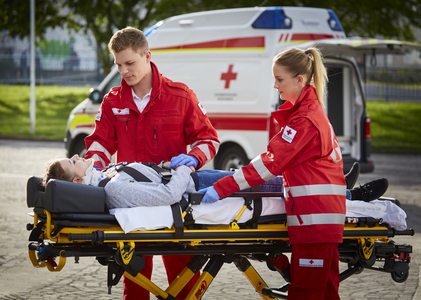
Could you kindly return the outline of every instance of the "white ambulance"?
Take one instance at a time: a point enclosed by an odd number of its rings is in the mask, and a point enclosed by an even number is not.
[[[269,140],[278,132],[279,126],[270,115],[282,102],[273,86],[274,81],[271,73],[272,58],[278,53],[289,47],[305,48],[315,44],[322,50],[329,75],[328,95],[325,101],[327,114],[334,128],[343,152],[345,172],[349,169],[354,161],[360,161],[362,172],[372,172],[375,166],[370,158],[371,139],[370,134],[370,118],[366,115],[364,92],[360,75],[354,58],[350,56],[359,53],[381,53],[387,51],[402,52],[402,47],[407,45],[397,41],[394,48],[386,42],[368,39],[347,39],[340,22],[333,10],[301,7],[254,7],[200,12],[172,17],[158,23],[145,32],[152,52],[152,61],[156,63],[161,73],[174,81],[180,81],[192,88],[205,108],[212,123],[217,131],[221,145],[217,155],[207,168],[223,169],[238,168],[248,163],[252,158],[265,151]],[[114,86],[120,85],[121,77],[115,67],[98,87],[91,91],[90,97],[81,103],[71,112],[68,122],[65,142],[68,156],[75,154],[84,155],[85,149],[84,138],[94,130],[94,119],[104,95]]]

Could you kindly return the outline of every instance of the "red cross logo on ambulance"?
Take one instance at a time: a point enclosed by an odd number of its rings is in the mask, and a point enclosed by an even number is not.
[[[230,87],[230,81],[232,80],[236,80],[237,76],[238,73],[234,73],[233,70],[234,65],[232,64],[230,64],[226,73],[222,73],[221,76],[220,80],[224,80],[225,81],[225,85],[224,87],[225,89],[229,89]]]

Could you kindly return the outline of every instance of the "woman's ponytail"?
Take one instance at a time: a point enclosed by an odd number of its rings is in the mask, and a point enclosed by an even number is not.
[[[324,97],[326,88],[326,84],[328,81],[327,72],[323,62],[323,58],[321,54],[319,49],[311,47],[306,50],[305,51],[311,62],[313,71],[313,84],[316,90],[317,95],[320,103],[324,108]]]

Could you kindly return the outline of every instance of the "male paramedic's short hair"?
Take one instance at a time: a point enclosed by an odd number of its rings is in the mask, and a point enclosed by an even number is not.
[[[143,56],[144,51],[149,49],[148,42],[145,35],[142,31],[132,27],[127,27],[123,29],[116,32],[112,37],[109,42],[108,47],[109,51],[113,53],[117,53],[131,47],[134,51],[139,53]]]
[[[50,179],[57,179],[67,181],[73,181],[74,177],[74,174],[73,174],[67,170],[63,169],[61,165],[59,160],[55,160],[48,162],[46,166],[46,171],[44,175],[42,185],[45,187]]]

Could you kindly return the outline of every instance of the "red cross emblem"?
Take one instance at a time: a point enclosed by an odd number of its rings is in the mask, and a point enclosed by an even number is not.
[[[237,74],[239,73],[234,73],[233,70],[233,64],[230,64],[227,72],[221,74],[221,80],[225,80],[225,84],[224,88],[227,89],[229,89],[230,85],[230,81],[232,80],[236,80]]]
[[[291,130],[288,130],[287,133],[288,135],[292,134]]]
[[[315,262],[312,260],[310,260],[309,263],[312,264]]]

